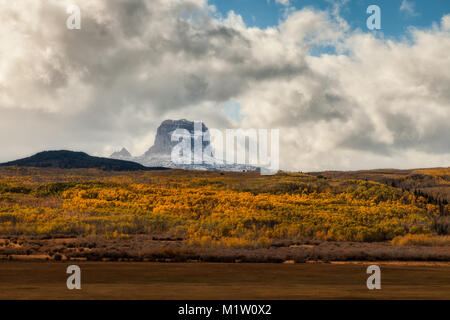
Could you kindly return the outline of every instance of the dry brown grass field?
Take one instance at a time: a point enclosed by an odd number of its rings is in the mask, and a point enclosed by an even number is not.
[[[450,299],[450,263],[412,263],[380,264],[382,273],[382,290],[367,290],[366,284],[368,263],[336,264],[266,264],[188,263],[165,264],[161,263],[102,263],[90,262],[78,263],[81,269],[82,290],[67,290],[66,285],[66,273],[67,263],[17,262],[0,262],[0,299],[100,299],[215,300],[249,300],[348,299]]]

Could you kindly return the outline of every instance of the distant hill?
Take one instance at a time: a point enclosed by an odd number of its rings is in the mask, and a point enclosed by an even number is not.
[[[134,162],[121,160],[97,157],[94,157],[82,152],[77,152],[62,150],[60,151],[46,151],[38,153],[30,157],[25,158],[1,164],[0,166],[14,166],[29,167],[52,168],[72,169],[83,168],[94,168],[109,171],[118,171],[159,170],[164,170],[167,168],[157,167],[146,167],[140,164]]]
[[[333,179],[350,179],[374,181],[394,187],[405,189],[415,193],[417,195],[422,195],[428,198],[429,202],[438,204],[443,203],[445,204],[450,203],[450,168],[432,168],[428,169],[415,169],[407,170],[385,169],[372,170],[350,171],[336,171],[314,172],[309,174],[319,177],[323,177]]]

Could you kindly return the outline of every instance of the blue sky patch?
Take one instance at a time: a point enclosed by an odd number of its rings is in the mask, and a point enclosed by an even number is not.
[[[224,17],[232,10],[236,13],[242,16],[247,26],[263,28],[275,26],[285,19],[286,10],[300,10],[306,7],[311,7],[320,10],[328,10],[333,11],[337,2],[342,4],[339,6],[340,14],[349,24],[352,29],[359,29],[368,32],[372,32],[366,28],[366,21],[369,16],[366,12],[368,6],[375,4],[381,8],[382,21],[381,26],[385,38],[393,38],[397,39],[407,35],[407,31],[410,26],[421,28],[426,28],[430,27],[435,23],[439,23],[443,16],[450,13],[450,1],[446,0],[435,0],[431,1],[417,0],[351,0],[347,1],[317,0],[291,0],[288,6],[278,3],[274,0],[210,0],[209,3],[215,5],[220,15]]]

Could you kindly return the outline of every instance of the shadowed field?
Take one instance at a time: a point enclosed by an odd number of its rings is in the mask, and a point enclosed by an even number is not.
[[[368,264],[359,263],[347,264],[265,264],[185,263],[175,264],[153,263],[104,263],[89,262],[77,263],[82,269],[82,290],[69,291],[66,287],[66,269],[69,263],[43,262],[6,262],[0,262],[0,299],[183,299],[364,299],[450,299],[450,263],[400,263],[380,264],[382,272],[382,290],[370,291],[366,288],[367,275],[366,270]]]

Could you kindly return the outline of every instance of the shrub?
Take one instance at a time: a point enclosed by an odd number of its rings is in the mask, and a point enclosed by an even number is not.
[[[392,244],[396,246],[450,246],[450,236],[438,236],[418,234],[406,234],[408,235],[395,237],[392,241]]]

